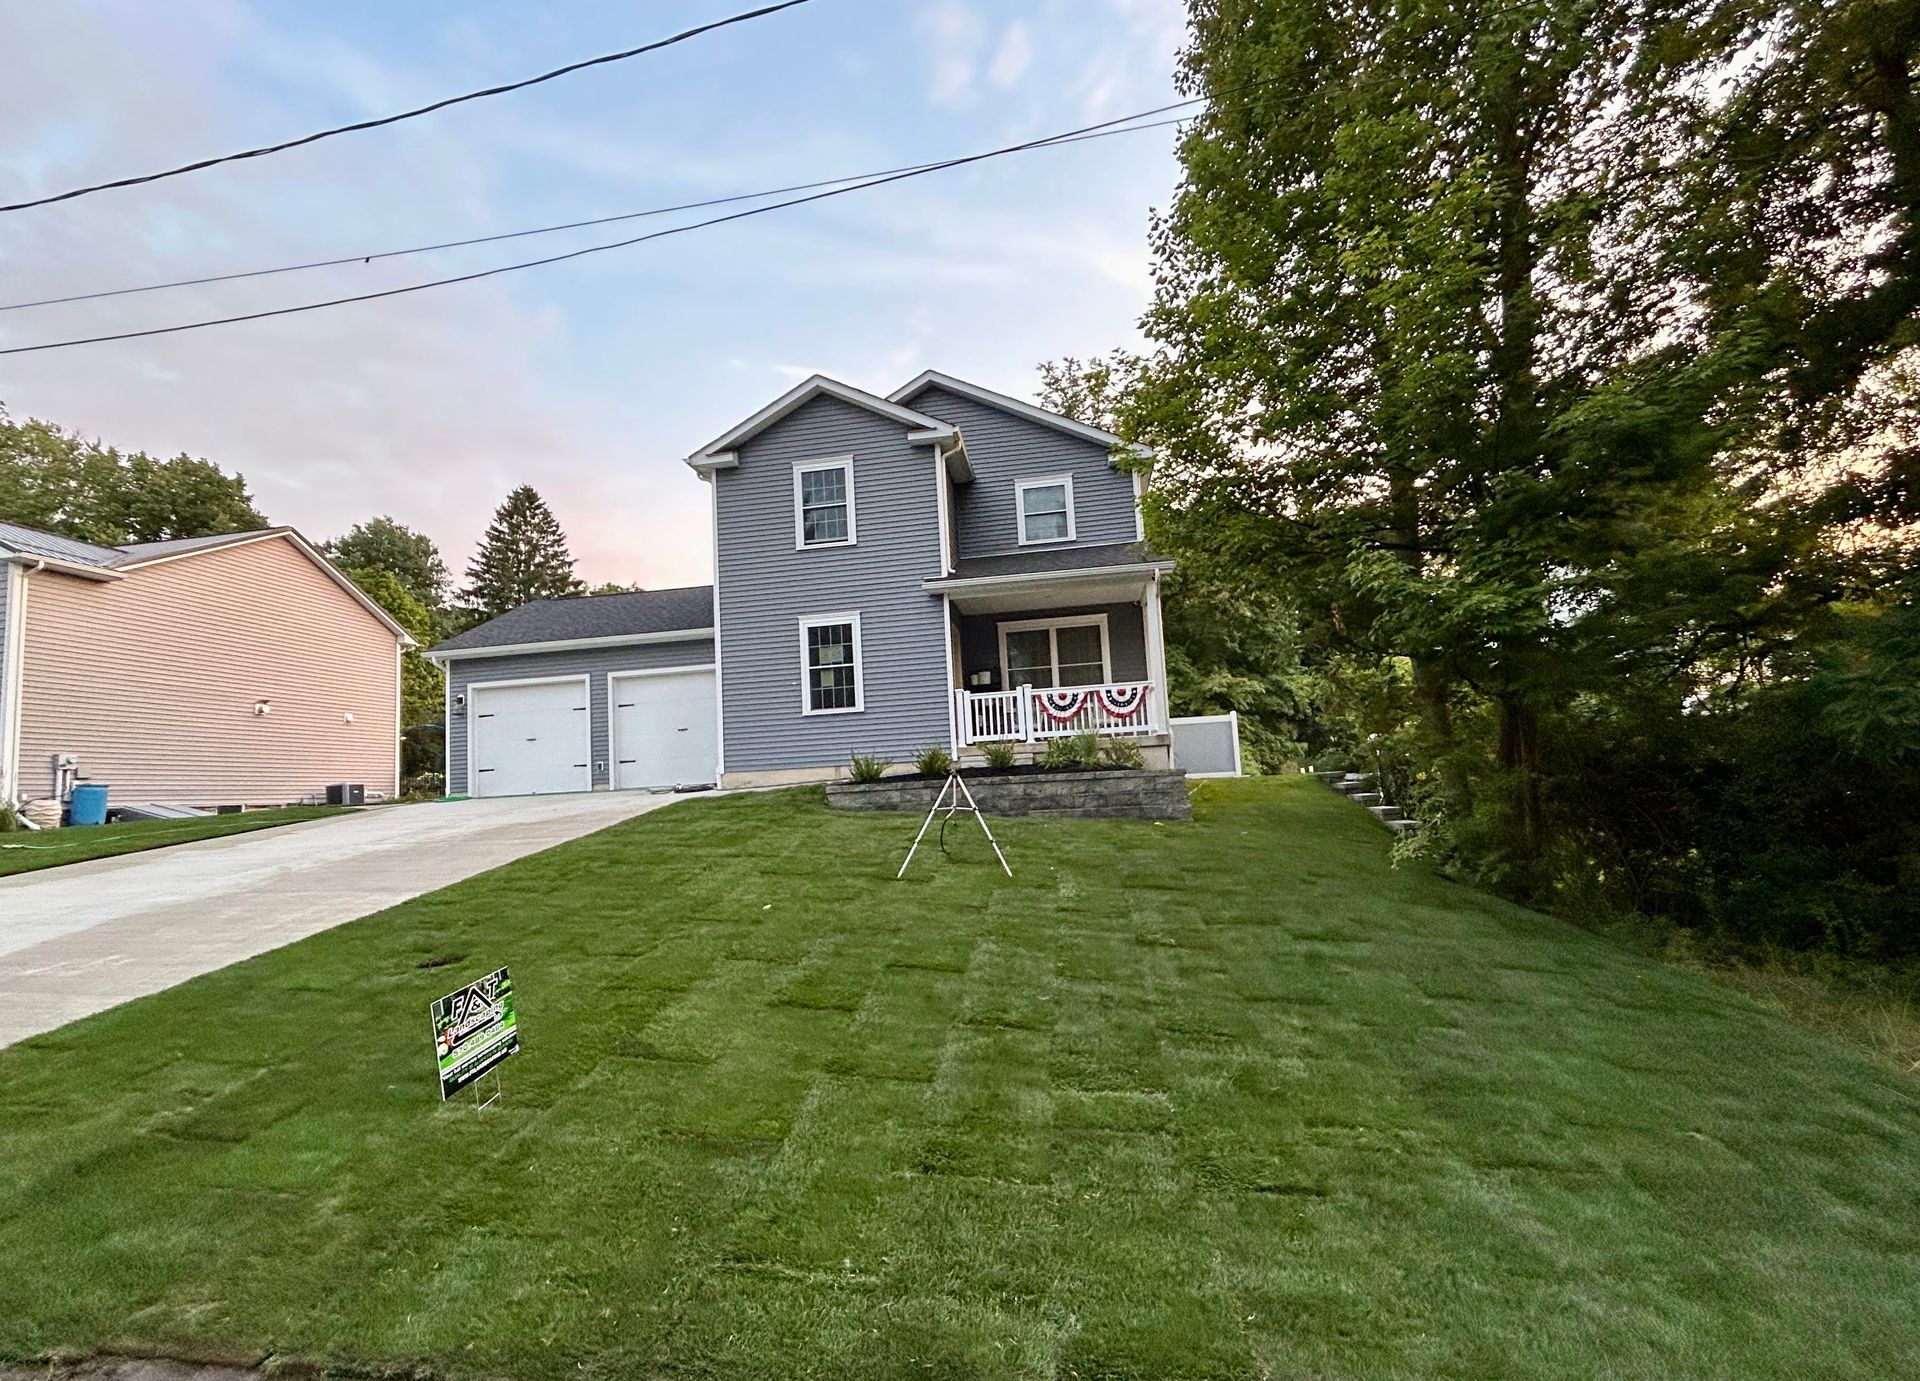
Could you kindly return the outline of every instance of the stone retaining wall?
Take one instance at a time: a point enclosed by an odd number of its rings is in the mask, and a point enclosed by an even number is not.
[[[999,776],[963,777],[983,813],[999,815],[1083,818],[1191,819],[1191,808],[1183,771],[1144,770],[1067,771]],[[925,813],[933,804],[943,782],[932,780],[885,779],[869,783],[835,782],[826,786],[829,805],[842,809]]]

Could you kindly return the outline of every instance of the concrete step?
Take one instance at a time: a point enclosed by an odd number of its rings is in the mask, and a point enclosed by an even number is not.
[[[1368,805],[1369,812],[1383,822],[1391,822],[1400,820],[1404,818],[1404,812],[1399,806],[1389,804]]]
[[[1416,820],[1405,818],[1382,821],[1397,837],[1417,830],[1419,824]]]
[[[1356,802],[1365,806],[1371,807],[1385,804],[1384,794],[1374,791],[1362,791],[1350,793],[1350,798]]]

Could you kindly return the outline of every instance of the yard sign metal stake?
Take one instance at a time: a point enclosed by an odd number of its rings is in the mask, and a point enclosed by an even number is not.
[[[980,825],[1007,876],[1011,878],[1013,874],[973,797],[957,770],[953,770],[949,775],[927,816],[896,876],[899,881],[904,875],[935,816],[945,807],[947,818],[943,823],[943,831],[954,815],[964,809],[972,813]],[[960,803],[964,795],[965,807]]]

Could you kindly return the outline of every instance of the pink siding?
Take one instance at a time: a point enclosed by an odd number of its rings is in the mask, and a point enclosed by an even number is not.
[[[27,798],[51,793],[53,755],[74,754],[84,779],[111,785],[111,800],[198,804],[276,804],[311,798],[332,782],[361,781],[372,791],[396,791],[397,643],[393,634],[286,539],[275,537],[131,570],[118,582],[99,583],[43,571],[28,578],[19,768],[21,790]],[[254,709],[264,699],[272,708],[262,717]]]

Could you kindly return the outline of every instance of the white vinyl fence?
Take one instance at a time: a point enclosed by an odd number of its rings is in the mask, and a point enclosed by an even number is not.
[[[1172,738],[1173,765],[1192,777],[1236,777],[1243,776],[1237,711],[1222,715],[1176,717],[1169,721]]]

